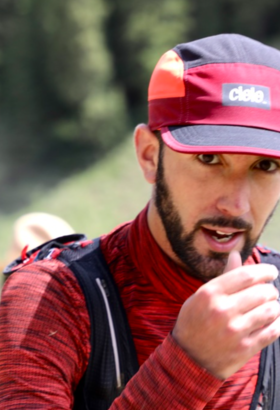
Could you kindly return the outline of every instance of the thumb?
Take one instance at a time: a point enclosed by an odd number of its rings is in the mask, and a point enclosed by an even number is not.
[[[241,266],[242,266],[242,262],[240,254],[238,251],[233,251],[231,252],[230,252],[227,263],[224,270],[224,273],[228,272]]]

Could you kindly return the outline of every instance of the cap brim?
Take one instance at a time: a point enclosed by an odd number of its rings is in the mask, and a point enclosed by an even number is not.
[[[204,152],[211,153],[219,153],[219,152],[257,155],[280,158],[280,133],[263,129],[240,126],[212,125],[191,125],[189,126],[179,126],[165,127],[161,129],[161,133],[164,143],[175,151],[187,153],[200,153]]]

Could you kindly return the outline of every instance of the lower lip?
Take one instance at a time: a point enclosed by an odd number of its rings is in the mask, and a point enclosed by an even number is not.
[[[243,237],[243,233],[238,233],[234,234],[232,238],[229,241],[225,242],[219,242],[207,231],[202,228],[201,231],[211,250],[215,252],[225,253],[229,253],[232,250],[238,246],[239,242],[241,242]]]

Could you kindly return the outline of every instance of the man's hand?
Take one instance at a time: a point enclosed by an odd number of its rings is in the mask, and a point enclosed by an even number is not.
[[[224,274],[210,281],[202,287],[183,304],[177,319],[173,332],[173,336],[180,346],[201,366],[218,378],[224,380],[241,368],[252,356],[275,340],[280,336],[280,305],[277,300],[279,294],[277,289],[271,283],[278,275],[278,271],[273,265],[259,264],[248,266],[242,266],[239,252],[233,251],[229,256],[228,262]]]

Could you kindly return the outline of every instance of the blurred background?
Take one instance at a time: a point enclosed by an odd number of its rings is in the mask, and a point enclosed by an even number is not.
[[[241,0],[78,0],[0,0],[0,189],[0,257],[4,264],[12,238],[12,225],[18,217],[28,212],[49,212],[65,219],[76,232],[85,232],[88,237],[94,237],[113,228],[117,224],[134,217],[147,201],[150,189],[143,180],[134,155],[132,138],[133,128],[137,123],[147,121],[146,100],[149,78],[154,66],[163,52],[179,43],[223,32],[237,32],[280,48],[280,2],[276,0],[256,0],[252,2]],[[280,249],[279,233],[280,215],[278,210],[262,239],[265,244]]]

